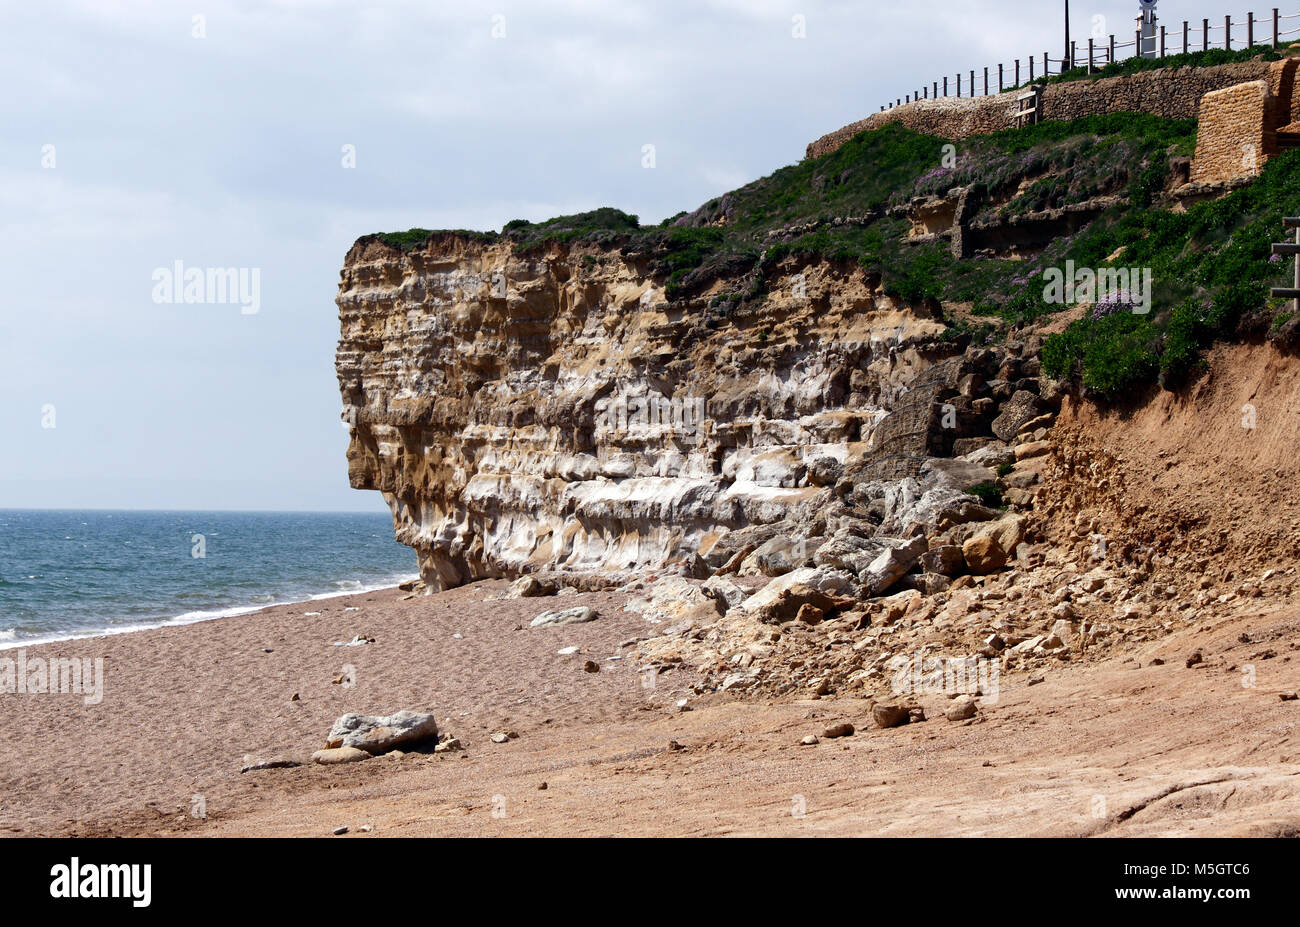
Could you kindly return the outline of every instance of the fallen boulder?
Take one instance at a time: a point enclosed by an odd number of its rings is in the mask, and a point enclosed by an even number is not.
[[[964,698],[956,701],[953,704],[946,712],[946,718],[952,722],[958,722],[968,720],[975,717],[977,713],[977,707],[975,702],[969,699]]]
[[[966,541],[962,548],[964,559],[971,573],[977,575],[985,575],[1001,569],[1006,565],[1008,558],[1006,553],[995,538],[987,536],[977,536]]]
[[[595,620],[598,616],[597,612],[588,606],[577,606],[566,609],[545,611],[534,618],[530,623],[531,628],[547,627],[589,622]]]
[[[856,588],[856,577],[844,571],[828,567],[800,569],[773,580],[743,601],[740,608],[750,612],[756,612],[777,600],[783,592],[796,585],[806,585],[829,596],[851,596]]]
[[[1049,453],[1051,448],[1050,442],[1045,440],[1028,442],[1015,447],[1015,455],[1017,462],[1043,456]]]
[[[954,577],[961,574],[965,568],[965,562],[961,546],[954,545],[940,545],[931,548],[921,555],[920,561],[925,571],[950,577]]]
[[[927,550],[928,543],[924,536],[920,536],[883,552],[859,575],[859,579],[868,594],[874,596],[883,594],[887,591],[916,564],[921,555]]]
[[[554,588],[549,589],[539,580],[533,576],[522,576],[511,585],[506,597],[511,598],[518,598],[539,597],[554,593]]]
[[[756,610],[754,614],[762,622],[772,624],[781,624],[798,619],[801,612],[809,605],[815,612],[804,612],[804,620],[808,623],[815,623],[822,617],[836,610],[849,607],[857,602],[853,599],[834,597],[805,584],[796,584],[782,590],[772,601]]]
[[[853,526],[840,530],[816,551],[813,561],[819,565],[850,572],[856,575],[867,569],[870,565],[881,553],[889,548],[890,542],[885,539],[861,536]]]
[[[246,754],[240,772],[245,773],[252,771],[292,768],[302,766],[300,762],[286,758],[276,757],[265,759]]]
[[[1015,438],[1023,425],[1036,418],[1041,414],[1042,404],[1038,396],[1026,390],[1019,390],[1002,404],[999,416],[993,420],[991,429],[996,436],[1004,441],[1009,442]]]
[[[807,474],[808,482],[815,486],[834,486],[838,480],[843,477],[845,468],[842,462],[833,457],[821,456],[809,461],[807,465]]]
[[[1014,463],[1015,459],[1015,454],[1013,449],[1003,442],[999,441],[985,445],[971,452],[964,455],[963,460],[994,470],[1001,466]]]
[[[873,719],[877,726],[883,729],[891,728],[909,723],[911,719],[910,709],[897,705],[884,705],[878,704],[873,706],[872,711]]]
[[[700,588],[701,592],[716,603],[720,613],[724,614],[729,610],[740,605],[748,595],[745,589],[724,576],[715,576],[705,581]]]
[[[699,619],[716,613],[717,605],[700,587],[681,577],[669,576],[656,580],[643,598],[628,600],[623,607],[626,611],[638,613],[651,624],[670,623],[691,619]]]
[[[314,763],[325,765],[333,765],[364,761],[373,758],[371,754],[363,750],[352,747],[338,747],[319,750],[313,753],[311,758]]]
[[[1025,539],[1028,527],[1028,520],[1023,516],[1016,514],[1011,514],[1005,516],[997,521],[983,525],[973,536],[985,536],[994,539],[1005,553],[1010,556]]]
[[[326,749],[347,748],[357,748],[369,754],[380,754],[404,745],[437,738],[438,730],[435,717],[431,714],[424,714],[404,710],[389,716],[372,716],[357,714],[347,714],[340,717],[331,728],[326,745]]]

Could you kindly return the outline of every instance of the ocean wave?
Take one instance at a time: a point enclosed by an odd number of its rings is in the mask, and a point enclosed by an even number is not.
[[[172,626],[185,625],[248,614],[269,608],[335,598],[394,588],[402,583],[418,578],[418,574],[403,573],[394,575],[378,582],[367,584],[357,580],[335,581],[335,585],[356,583],[356,588],[279,600],[267,595],[255,597],[264,600],[258,604],[186,612],[172,617],[141,621],[137,620],[127,626],[95,628],[77,632],[35,636],[18,641],[15,631],[0,632],[0,651],[22,647],[65,641],[96,638]]]
[[[366,593],[380,590],[393,588],[403,583],[419,579],[419,574],[404,573],[395,575],[373,584],[364,584],[358,580],[345,580],[335,581],[335,585],[341,587],[340,591],[313,595],[306,601],[313,601]]]

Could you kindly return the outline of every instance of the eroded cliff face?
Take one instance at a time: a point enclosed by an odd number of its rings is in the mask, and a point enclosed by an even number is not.
[[[397,539],[417,550],[423,578],[433,591],[475,580],[547,569],[580,572],[679,567],[720,555],[722,538],[747,527],[784,521],[813,522],[835,501],[834,482],[845,464],[932,452],[933,394],[908,415],[909,392],[921,373],[961,350],[938,339],[943,323],[891,301],[858,266],[790,266],[762,301],[725,301],[726,281],[694,301],[669,301],[649,259],[587,245],[516,252],[511,245],[445,233],[408,252],[372,237],[359,240],[346,257],[337,300],[342,328],[336,365],[351,439],[347,460],[352,487],[381,491],[392,509]]]

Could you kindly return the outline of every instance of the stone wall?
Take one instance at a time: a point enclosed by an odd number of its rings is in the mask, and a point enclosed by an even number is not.
[[[1192,182],[1218,183],[1259,174],[1267,158],[1277,153],[1275,99],[1266,80],[1256,80],[1206,94],[1201,103],[1196,152],[1191,175]]]
[[[1093,115],[1122,112],[1142,112],[1168,118],[1197,119],[1201,99],[1205,94],[1251,81],[1268,80],[1277,96],[1284,80],[1290,85],[1295,79],[1294,68],[1283,70],[1290,62],[1247,61],[1213,67],[1162,69],[1129,76],[1048,84],[1043,95],[1044,119],[1067,120]],[[922,100],[879,113],[822,137],[808,146],[807,157],[814,158],[834,151],[860,132],[898,122],[918,132],[956,141],[1012,127],[1020,90],[984,97]]]
[[[1205,94],[1245,82],[1268,79],[1273,65],[1262,61],[1248,61],[1212,67],[1166,69],[1094,81],[1078,81],[1049,85],[1044,96],[1045,118],[1056,120],[1068,120],[1099,114],[1122,112],[1141,112],[1167,118],[1194,119],[1198,117],[1200,102]]]

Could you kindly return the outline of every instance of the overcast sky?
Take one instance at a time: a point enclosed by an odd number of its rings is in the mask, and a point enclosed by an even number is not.
[[[1062,50],[1061,2],[815,0],[435,0],[376,2],[317,0],[4,0],[0,38],[0,206],[0,507],[383,510],[379,495],[349,489],[333,355],[339,331],[334,300],[343,254],[360,234],[419,226],[497,229],[513,218],[534,220],[611,204],[653,223],[801,158],[807,143],[948,72]],[[237,305],[157,303],[154,273],[181,261],[187,267],[243,267],[260,272],[260,311],[245,315]],[[1107,16],[1106,29],[1130,36],[1137,3],[1076,3],[1073,29],[1085,41],[1096,15]],[[1164,2],[1166,21],[1246,14],[1247,4]],[[656,168],[642,168],[642,147],[655,145]],[[355,168],[344,167],[344,146],[355,146]]]

